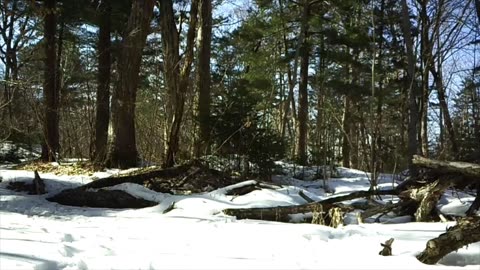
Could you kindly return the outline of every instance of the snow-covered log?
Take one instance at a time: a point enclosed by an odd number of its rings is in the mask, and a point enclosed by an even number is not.
[[[99,179],[79,187],[72,189],[63,190],[58,194],[48,199],[61,204],[76,206],[119,208],[139,208],[154,205],[153,202],[136,200],[129,193],[105,190],[101,188],[109,187],[125,183],[132,183],[141,185],[158,192],[167,193],[191,193],[207,191],[232,183],[232,179],[197,162],[191,163],[166,169],[155,167],[142,169],[126,174]]]
[[[480,219],[479,215],[474,217],[468,217],[460,219],[455,226],[448,228],[446,232],[440,235],[436,238],[432,239],[427,242],[425,250],[417,256],[417,259],[426,264],[435,264],[442,258],[448,254],[461,248],[466,245],[480,241]]]
[[[238,183],[217,189],[214,193],[230,196],[241,196],[249,193],[253,191],[263,189],[261,188],[272,189],[278,189],[282,187],[277,185],[262,182],[254,180],[249,180]]]
[[[188,193],[192,193],[210,191],[233,183],[233,179],[219,171],[211,169],[197,161],[193,161],[179,166],[168,168],[152,167],[140,169],[126,174],[116,175],[96,180],[80,187],[84,189],[94,188],[95,189],[118,185],[125,183],[133,183],[145,186],[155,191],[165,193],[173,193],[177,191]]]

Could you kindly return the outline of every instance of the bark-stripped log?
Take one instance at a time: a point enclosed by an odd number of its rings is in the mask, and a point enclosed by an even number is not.
[[[461,248],[464,246],[480,241],[480,219],[479,215],[474,217],[468,217],[460,219],[456,225],[447,229],[447,232],[442,234],[436,238],[432,239],[427,242],[425,250],[417,256],[417,259],[426,264],[435,264],[442,258],[448,254]]]

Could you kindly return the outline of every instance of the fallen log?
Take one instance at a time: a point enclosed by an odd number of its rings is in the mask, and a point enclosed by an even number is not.
[[[432,169],[438,172],[445,173],[458,173],[479,181],[480,181],[480,164],[469,163],[465,162],[442,161],[425,158],[415,154],[412,161],[412,163],[421,167]]]
[[[275,221],[290,222],[291,218],[290,215],[294,214],[298,214],[316,212],[320,212],[325,213],[336,205],[330,204],[324,204],[317,202],[302,205],[284,206],[271,207],[257,208],[242,208],[234,209],[236,208],[224,209],[223,212],[227,215],[234,216],[238,219],[255,219],[262,220]]]
[[[434,160],[415,155],[413,159],[413,163],[424,168],[428,168],[437,176],[441,175],[444,182],[445,181],[449,181],[453,187],[460,189],[470,186],[474,186],[477,190],[476,198],[465,214],[468,216],[473,216],[480,207],[480,164],[462,162],[444,161]],[[448,186],[448,183],[444,184]]]
[[[295,214],[316,213],[323,213],[326,215],[331,208],[338,207],[344,212],[353,211],[352,207],[336,204],[336,203],[357,198],[375,195],[393,195],[397,194],[397,190],[370,190],[368,191],[360,191],[351,193],[343,196],[339,196],[316,202],[299,205],[282,206],[258,208],[234,208],[224,209],[223,212],[227,215],[234,216],[238,219],[253,219],[274,221],[291,222],[291,215]],[[324,222],[324,224],[328,224],[330,222]]]
[[[416,222],[424,222],[431,221],[433,213],[438,201],[447,188],[453,185],[454,180],[456,179],[450,178],[447,180],[439,179],[431,183],[427,183],[422,186],[418,188],[412,188],[407,190],[400,193],[399,197],[404,201],[408,201],[410,199],[418,203],[418,207],[414,214]]]
[[[320,201],[323,203],[334,203],[339,202],[356,199],[359,198],[364,198],[372,196],[393,195],[397,195],[400,193],[395,189],[390,189],[386,190],[374,190],[358,191],[350,193],[346,195],[333,197]]]
[[[270,189],[277,189],[281,188],[281,186],[277,186],[270,184],[261,182],[254,180],[250,180],[228,186],[221,189],[225,195],[230,196],[240,196],[245,195],[256,190],[259,190],[263,188]]]
[[[441,259],[448,254],[461,248],[466,245],[480,241],[480,219],[479,215],[474,217],[466,217],[459,220],[455,226],[448,228],[446,232],[440,235],[436,238],[432,239],[427,242],[425,250],[420,253],[417,257],[418,260],[426,264],[436,264]]]
[[[189,164],[168,168],[154,167],[146,168],[137,170],[130,173],[120,175],[116,175],[96,180],[82,186],[81,188],[84,189],[94,188],[95,189],[113,186],[125,183],[134,183],[138,184],[143,185],[149,181],[153,180],[157,182],[167,182],[170,178],[175,178],[183,174],[187,171],[192,167],[190,164]],[[155,187],[162,190],[155,190],[160,192],[165,191],[159,184],[154,186]],[[187,176],[191,176],[191,172],[187,172]]]
[[[55,202],[65,205],[83,207],[106,208],[131,208],[135,209],[139,208],[150,207],[158,204],[158,203],[135,197],[121,190],[105,190],[101,189],[97,190],[89,190],[69,189],[47,199],[48,201]]]
[[[316,201],[306,195],[303,191],[304,190],[300,190],[299,192],[299,196],[303,198],[307,203],[311,203]]]
[[[382,214],[382,215],[395,210],[409,205],[412,204],[412,201],[403,201],[393,204],[394,203],[384,205],[380,205],[367,209],[362,213],[360,214],[360,218],[363,220],[377,214]]]
[[[125,192],[106,190],[101,189],[125,183],[132,183],[142,185],[154,191],[165,193],[181,193],[202,192],[208,189],[213,189],[230,184],[234,181],[220,172],[209,168],[199,162],[195,161],[190,163],[166,169],[155,167],[141,169],[125,174],[98,179],[82,186],[72,189],[67,189],[52,197],[47,199],[51,201],[66,205],[77,206],[120,208],[138,208],[156,205],[152,203],[153,202],[137,200],[132,196]],[[111,202],[106,202],[107,198],[111,198]],[[118,198],[110,194],[115,194],[119,196]]]

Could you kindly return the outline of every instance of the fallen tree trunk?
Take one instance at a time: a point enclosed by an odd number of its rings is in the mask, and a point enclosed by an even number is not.
[[[468,177],[472,177],[473,178],[480,182],[480,165],[472,163],[462,162],[442,161],[425,158],[417,155],[414,155],[412,162],[416,165],[421,166],[419,167],[429,168],[442,173],[459,173]]]
[[[468,217],[460,219],[456,225],[447,229],[447,232],[442,234],[436,238],[432,239],[427,242],[425,250],[417,256],[418,260],[426,264],[435,264],[442,258],[448,254],[461,248],[466,245],[480,241],[480,216]]]
[[[153,180],[159,182],[165,182],[172,178],[178,177],[179,175],[184,174],[188,171],[191,165],[182,165],[175,167],[167,168],[155,167],[140,169],[126,174],[120,175],[116,175],[104,178],[99,179],[82,186],[81,188],[86,189],[93,188],[95,189],[113,186],[125,183],[134,183],[138,184],[143,185],[147,182]],[[160,190],[161,192],[165,190]]]
[[[346,195],[338,196],[323,200],[322,203],[333,203],[356,199],[359,198],[363,198],[372,196],[393,195],[397,195],[400,193],[395,189],[389,189],[387,190],[374,190],[358,191],[350,193]]]
[[[250,180],[242,182],[219,189],[223,191],[224,195],[231,196],[240,196],[245,195],[256,190],[259,190],[263,188],[272,189],[278,189],[282,187],[271,184],[265,183],[254,180]]]
[[[412,188],[407,190],[400,193],[399,197],[404,201],[410,199],[418,203],[418,207],[414,214],[416,222],[426,222],[431,220],[433,213],[438,201],[447,188],[453,185],[454,180],[456,179],[450,178],[447,180],[441,180],[439,179],[431,183],[428,183],[418,188]]]
[[[135,197],[121,190],[106,190],[100,189],[95,191],[91,190],[85,190],[69,189],[47,199],[49,201],[71,206],[102,208],[131,208],[135,209],[139,208],[150,207],[158,204],[158,203]]]
[[[330,198],[322,201],[309,203],[301,205],[281,206],[275,207],[253,208],[237,208],[239,209],[232,208],[223,210],[224,213],[228,215],[237,217],[237,219],[252,219],[287,222],[291,221],[291,215],[295,214],[316,213],[328,213],[328,211],[334,207],[340,207],[344,212],[353,210],[353,208],[351,207],[335,204],[339,202],[374,195],[393,195],[397,194],[397,190],[372,190],[370,191],[360,191],[351,193],[347,195]],[[329,222],[325,222],[326,225]]]
[[[251,208],[227,209],[223,210],[224,213],[231,216],[234,216],[238,219],[252,219],[274,221],[291,222],[291,214],[298,214],[315,212],[320,213],[326,213],[332,208],[337,206],[333,204],[323,204],[318,202],[301,205],[285,206],[270,207],[260,208]]]
[[[385,214],[394,210],[397,209],[411,205],[414,202],[410,201],[402,201],[394,204],[380,205],[367,209],[362,213],[360,214],[360,218],[363,220],[377,214]],[[379,217],[376,218],[379,219]]]
[[[207,189],[216,189],[221,186],[232,183],[233,179],[224,175],[220,172],[209,168],[199,162],[195,161],[187,164],[165,169],[156,167],[141,169],[126,174],[102,178],[76,188],[64,190],[52,197],[48,198],[49,201],[55,202],[66,205],[79,206],[117,208],[135,208],[148,207],[156,204],[156,203],[135,198],[127,193],[121,191],[107,190],[103,190],[103,188],[109,187],[125,183],[132,183],[142,185],[154,191],[165,193],[188,193],[210,191]]]
[[[474,186],[477,190],[477,194],[475,200],[466,212],[466,216],[473,216],[480,206],[480,164],[477,164],[464,162],[442,161],[434,160],[415,155],[413,159],[413,163],[424,168],[430,169],[433,173],[443,179],[443,181],[449,181],[454,188],[463,189],[469,186]],[[441,185],[449,185],[445,183]]]

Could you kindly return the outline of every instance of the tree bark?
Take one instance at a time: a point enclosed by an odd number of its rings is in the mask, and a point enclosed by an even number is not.
[[[132,2],[132,7],[126,30],[122,42],[118,69],[119,71],[119,80],[113,93],[112,102],[112,126],[113,132],[107,156],[106,166],[123,168],[132,167],[137,165],[138,154],[136,146],[135,129],[135,110],[136,94],[138,85],[140,68],[142,57],[142,50],[145,45],[146,39],[150,29],[150,24],[153,12],[154,0],[136,0]]]
[[[3,92],[4,99],[0,105],[0,107],[7,107],[2,112],[1,116],[3,120],[8,120],[8,130],[3,131],[10,135],[15,128],[21,128],[22,124],[19,114],[23,109],[20,103],[18,90],[22,89],[18,85],[18,73],[21,66],[28,62],[31,57],[22,56],[22,63],[18,63],[18,54],[28,43],[29,38],[33,31],[33,27],[30,27],[31,23],[31,18],[29,6],[21,3],[20,1],[7,1],[4,5],[0,5],[0,13],[3,15],[0,21],[0,37],[3,42],[0,52],[2,54],[1,61],[4,65],[4,78],[5,82],[3,83],[4,93]],[[2,133],[2,136],[7,134]]]
[[[345,195],[331,198],[322,201],[309,203],[301,205],[282,206],[274,207],[254,208],[226,209],[222,211],[226,214],[237,217],[239,219],[253,219],[288,222],[290,221],[290,215],[297,214],[315,212],[322,212],[326,213],[331,209],[335,207],[341,207],[335,203],[348,200],[375,195],[393,195],[397,194],[397,190],[382,190],[378,191],[360,191]],[[347,210],[354,210],[344,206],[340,206]]]
[[[197,86],[199,98],[198,105],[199,136],[200,140],[197,145],[197,157],[205,155],[209,152],[210,140],[210,101],[211,99],[210,94],[211,78],[210,69],[211,47],[212,23],[212,5],[211,0],[200,0],[200,9],[201,33],[199,43],[199,50]]]
[[[477,192],[476,191],[476,196],[474,200],[469,208],[465,213],[467,216],[471,216],[475,215],[475,213],[480,207],[480,184],[479,182],[476,186]]]
[[[193,48],[197,26],[198,0],[193,0],[191,4],[189,28],[188,28],[185,52],[183,59],[180,58],[179,49],[179,34],[175,22],[175,17],[172,0],[162,0],[160,6],[160,19],[163,49],[164,49],[165,73],[168,94],[170,98],[167,111],[169,124],[166,156],[163,165],[165,167],[171,167],[175,165],[179,149],[180,133],[183,118],[185,102],[185,97],[189,87],[190,75],[194,52]]]
[[[479,24],[480,26],[480,0],[475,0],[475,6],[477,18]]]
[[[442,234],[436,238],[432,239],[427,242],[425,250],[417,256],[418,260],[426,264],[435,264],[442,258],[448,254],[461,248],[466,245],[480,241],[480,217],[468,217],[460,219],[455,226],[447,229],[447,232]]]
[[[298,128],[299,132],[297,144],[297,158],[300,165],[306,165],[308,160],[307,146],[308,128],[308,106],[308,76],[309,56],[310,54],[308,40],[308,21],[310,10],[310,5],[306,0],[303,5],[303,9],[301,29],[303,40],[299,40],[303,43],[300,49],[301,60],[300,69],[299,100],[298,123]]]
[[[422,186],[418,188],[412,188],[400,194],[399,197],[405,199],[405,197],[411,198],[419,204],[415,212],[414,217],[417,222],[427,222],[432,220],[433,216],[434,210],[441,196],[442,196],[446,189],[453,185],[454,180],[453,178],[448,180],[437,180],[432,183],[427,184]]]
[[[457,162],[441,161],[437,160],[429,159],[416,155],[413,158],[412,162],[417,165],[426,168],[434,169],[438,172],[443,173],[455,173],[465,175],[472,178],[480,178],[480,165],[478,164],[463,162]]]
[[[88,190],[69,190],[46,199],[49,201],[71,206],[103,208],[131,208],[135,209],[154,206],[159,203],[135,197],[124,191],[118,190],[105,190],[101,189],[96,191]]]
[[[350,137],[349,139],[350,131],[350,99],[349,95],[345,95],[344,98],[344,112],[342,122],[343,130],[342,135],[343,133],[342,146],[342,166],[345,167],[349,168],[351,167],[350,160]]]
[[[293,126],[296,126],[297,118],[297,113],[294,96],[294,88],[296,84],[297,80],[298,58],[300,51],[301,45],[301,41],[303,38],[301,31],[298,44],[295,52],[293,68],[290,67],[290,64],[287,64],[288,95],[284,102],[284,106],[282,118],[281,134],[281,138],[285,139],[288,124],[289,116],[292,115],[293,122]],[[287,55],[289,54],[289,49],[287,37],[287,23],[284,19],[283,0],[278,0],[279,10],[281,15],[282,27],[282,32],[284,54]],[[295,147],[292,147],[293,153],[295,153]]]
[[[428,157],[428,116],[429,92],[429,72],[431,64],[432,58],[431,49],[431,43],[429,40],[429,18],[427,12],[427,5],[428,0],[419,0],[420,6],[421,34],[421,56],[422,66],[421,73],[422,77],[421,84],[421,90],[422,94],[420,108],[420,132],[421,152],[424,157]]]
[[[446,100],[445,91],[443,80],[441,64],[439,64],[438,70],[432,67],[431,72],[434,78],[436,89],[437,87],[437,92],[441,110],[443,115],[447,133],[448,138],[450,142],[452,156],[455,158],[458,155],[459,151],[456,139],[455,132],[449,110]]]
[[[103,0],[100,7],[99,20],[98,55],[98,70],[96,100],[95,129],[95,140],[93,157],[93,161],[98,164],[101,164],[105,161],[107,152],[108,133],[108,129],[110,118],[110,85],[111,63],[111,11],[110,0]]]
[[[59,115],[58,111],[59,103],[59,90],[56,83],[57,68],[56,55],[56,40],[55,36],[56,30],[56,0],[45,0],[45,10],[46,12],[44,24],[45,56],[44,91],[44,100],[45,112],[43,132],[44,134],[44,141],[42,144],[42,150],[41,159],[44,161],[52,161],[56,160],[60,145],[59,144]]]
[[[417,135],[418,125],[418,111],[416,99],[415,74],[415,59],[413,47],[413,39],[411,33],[411,25],[407,1],[405,0],[401,0],[402,8],[402,20],[401,27],[405,40],[407,55],[408,64],[407,77],[408,105],[409,110],[408,131],[408,153],[410,157],[409,162],[409,169],[410,173],[414,178],[418,173],[416,166],[410,161],[416,153],[417,155],[418,146]]]

